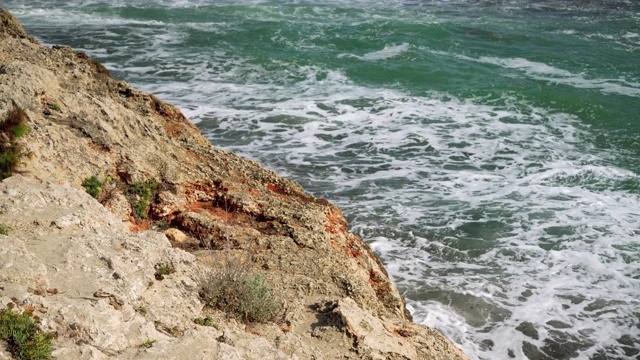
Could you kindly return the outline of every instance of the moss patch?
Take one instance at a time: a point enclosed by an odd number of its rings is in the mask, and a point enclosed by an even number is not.
[[[82,184],[82,185],[85,189],[87,193],[89,193],[92,197],[97,198],[101,191],[102,191],[102,187],[103,183],[95,176],[91,176],[90,178],[85,178]]]

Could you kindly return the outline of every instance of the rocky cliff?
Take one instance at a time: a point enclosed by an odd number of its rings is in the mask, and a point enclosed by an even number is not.
[[[19,141],[29,156],[16,174],[0,183],[0,224],[10,230],[0,237],[0,308],[27,309],[40,319],[40,328],[56,334],[53,356],[60,359],[142,358],[157,359],[336,359],[466,359],[465,355],[437,331],[412,323],[401,296],[369,246],[348,230],[346,219],[335,205],[307,194],[301,186],[232,153],[215,148],[177,108],[112,77],[102,65],[68,47],[45,47],[29,36],[11,14],[0,9],[0,120],[16,109],[23,109],[32,131]],[[269,322],[246,322],[208,305],[202,293],[207,279],[231,261],[262,275],[279,307]],[[0,359],[11,356],[0,345]],[[196,318],[207,318],[207,323],[195,324]],[[94,188],[95,199],[84,190]]]

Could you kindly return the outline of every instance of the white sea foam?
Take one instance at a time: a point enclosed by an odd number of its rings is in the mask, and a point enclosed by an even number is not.
[[[27,19],[32,18],[48,17],[50,21],[62,26],[69,25],[87,25],[94,26],[98,24],[105,26],[132,25],[167,26],[164,22],[156,20],[145,20],[129,19],[112,16],[103,16],[80,11],[53,7],[55,8],[37,8],[19,9],[15,11],[16,16]]]

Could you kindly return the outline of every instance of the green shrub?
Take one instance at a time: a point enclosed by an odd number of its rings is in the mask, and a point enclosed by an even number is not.
[[[8,345],[8,349],[17,359],[26,360],[46,359],[50,358],[53,349],[51,343],[54,336],[53,334],[42,332],[39,328],[29,312],[20,313],[14,312],[10,309],[0,310],[0,340],[6,341]]]
[[[15,105],[14,108],[4,120],[0,121],[0,181],[12,175],[20,165],[25,165],[21,158],[30,155],[17,140],[30,132],[31,128],[25,123],[29,120],[25,112]]]
[[[89,193],[92,197],[97,198],[101,191],[102,191],[102,187],[103,183],[95,176],[92,176],[92,177],[84,179],[82,185],[85,189],[87,193]]]
[[[22,145],[14,142],[7,144],[0,144],[0,180],[7,178],[13,174],[17,170],[18,166],[24,164],[21,160],[24,153],[22,149]]]
[[[263,275],[249,270],[248,266],[238,263],[215,272],[207,281],[201,294],[209,306],[219,309],[238,318],[242,321],[249,322],[265,322],[274,320],[279,310],[280,306],[274,298],[271,289],[264,282]]]
[[[0,224],[0,234],[3,235],[8,235],[9,231],[11,228],[6,225],[2,224]]]
[[[31,132],[31,127],[25,124],[16,124],[11,130],[12,135],[17,139]]]
[[[129,192],[137,196],[136,200],[133,204],[134,213],[138,218],[143,219],[147,219],[147,213],[150,201],[151,201],[153,191],[157,189],[158,185],[155,179],[150,179],[143,182],[139,181],[134,182],[132,186],[129,188]]]
[[[25,112],[20,108],[14,105],[14,108],[7,116],[3,121],[0,121],[0,132],[8,134],[12,134],[10,140],[21,137],[31,131],[31,129],[26,123],[29,119]],[[18,128],[17,131],[13,129]]]

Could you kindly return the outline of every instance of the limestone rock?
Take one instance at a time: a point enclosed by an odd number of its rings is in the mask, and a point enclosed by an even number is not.
[[[170,240],[178,243],[182,243],[186,241],[187,239],[187,235],[183,233],[183,232],[179,230],[174,228],[169,228],[171,229],[167,229],[164,233]]]
[[[355,302],[349,298],[339,300],[333,313],[339,316],[340,323],[348,334],[353,337],[354,341],[357,345],[359,352],[365,354],[374,359],[384,359],[390,357],[410,359],[417,359],[417,352],[414,346],[400,335],[393,333],[387,329],[382,321],[359,308]]]
[[[8,236],[0,235],[0,304],[34,307],[34,314],[41,318],[44,330],[58,333],[54,355],[61,359],[102,359],[115,356],[122,359],[149,359],[190,358],[196,353],[200,358],[285,359],[285,355],[265,339],[244,332],[242,326],[232,322],[219,324],[220,329],[194,325],[194,319],[202,314],[203,306],[198,294],[200,280],[207,272],[191,254],[172,247],[163,234],[151,231],[132,233],[112,214],[82,190],[53,184],[14,175],[0,183],[0,207],[3,211],[0,222],[12,228]],[[158,264],[172,264],[174,272],[159,280],[154,275]],[[225,334],[233,334],[234,346],[215,340]],[[154,341],[150,348],[142,346],[148,339]]]
[[[108,208],[113,214],[123,221],[129,221],[132,212],[130,204],[125,195],[120,191],[114,191],[108,198],[104,203],[104,206]]]

